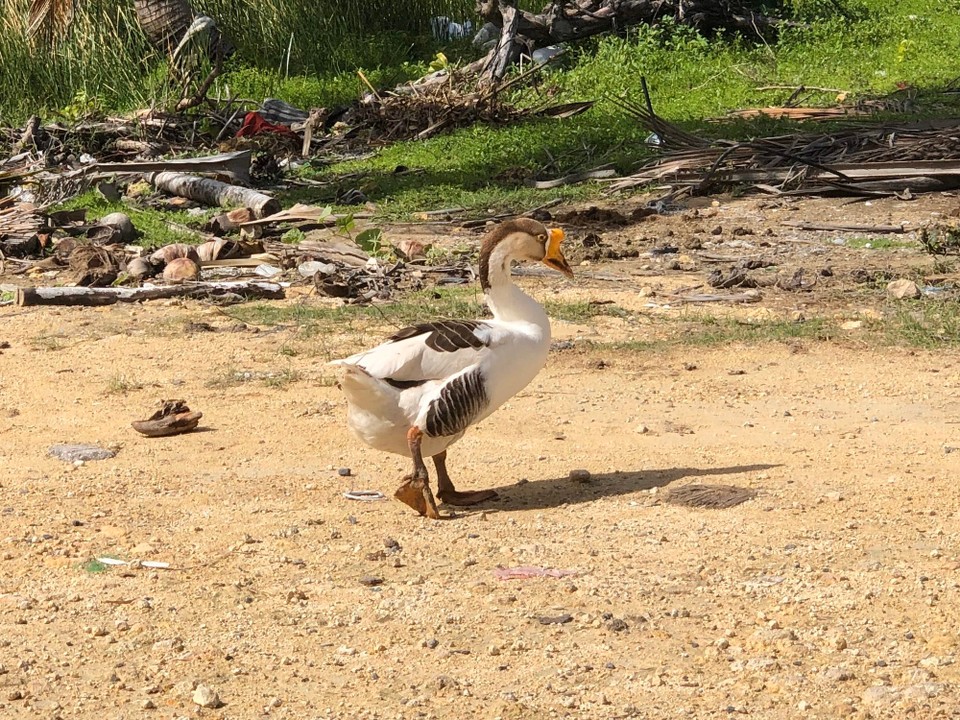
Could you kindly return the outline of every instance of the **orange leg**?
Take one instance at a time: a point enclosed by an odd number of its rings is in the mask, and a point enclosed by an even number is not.
[[[413,473],[403,478],[404,482],[395,493],[395,497],[417,511],[420,515],[435,519],[441,518],[432,493],[429,487],[429,475],[421,453],[421,448],[423,433],[417,427],[412,427],[407,434],[408,445],[413,459]]]
[[[457,506],[467,506],[497,498],[497,493],[493,490],[486,490],[470,492],[461,492],[456,490],[447,471],[445,462],[447,454],[445,450],[433,457],[433,461],[437,471],[438,489],[437,497],[444,503]]]

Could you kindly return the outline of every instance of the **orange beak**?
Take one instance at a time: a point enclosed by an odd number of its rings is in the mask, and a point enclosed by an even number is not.
[[[542,261],[546,265],[562,273],[567,277],[572,279],[574,275],[560,248],[560,245],[564,238],[564,231],[555,227],[554,229],[549,230],[549,239],[547,245],[546,253]]]

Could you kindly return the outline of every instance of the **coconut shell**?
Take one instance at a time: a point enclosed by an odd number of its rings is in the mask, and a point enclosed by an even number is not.
[[[129,216],[124,213],[119,212],[108,214],[100,219],[99,225],[104,226],[109,226],[117,228],[120,234],[120,242],[125,243],[130,243],[136,238],[137,232]]]
[[[156,274],[156,270],[154,266],[144,258],[138,257],[128,261],[126,265],[126,271],[129,276],[139,279],[150,277]]]
[[[165,246],[159,249],[152,254],[150,258],[151,262],[160,265],[165,265],[176,259],[183,258],[187,258],[195,262],[199,262],[199,257],[195,246],[183,243],[178,243]]]
[[[173,283],[199,280],[200,268],[197,262],[186,257],[172,259],[166,266],[163,272],[163,278],[169,282]]]

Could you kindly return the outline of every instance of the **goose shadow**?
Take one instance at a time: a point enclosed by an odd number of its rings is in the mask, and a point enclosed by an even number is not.
[[[476,507],[503,510],[523,510],[555,508],[564,505],[585,503],[604,497],[618,496],[658,487],[664,487],[682,479],[715,477],[763,471],[782,466],[779,464],[752,464],[736,466],[703,468],[684,467],[635,471],[620,471],[593,475],[588,482],[578,482],[571,480],[569,476],[509,484],[494,488],[500,499]]]

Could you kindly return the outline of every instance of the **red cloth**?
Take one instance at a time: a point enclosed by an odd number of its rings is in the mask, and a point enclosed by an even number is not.
[[[262,133],[272,133],[289,136],[296,138],[298,137],[290,128],[284,125],[272,123],[264,119],[260,113],[255,111],[246,113],[241,128],[236,132],[236,137],[250,137]]]

